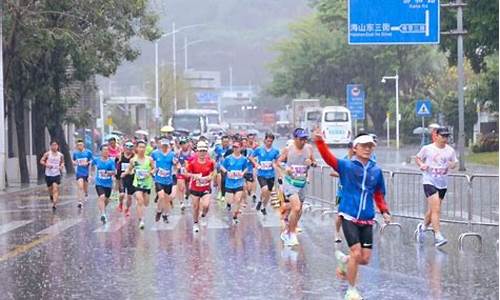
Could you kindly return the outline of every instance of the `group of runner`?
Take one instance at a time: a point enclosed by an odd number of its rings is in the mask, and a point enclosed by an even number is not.
[[[88,197],[88,182],[95,168],[95,183],[102,223],[108,222],[106,208],[114,186],[119,190],[118,210],[129,217],[133,195],[136,200],[137,217],[140,229],[144,229],[145,209],[148,205],[152,189],[156,188],[157,198],[155,221],[169,222],[168,217],[176,198],[184,211],[186,199],[191,198],[193,214],[193,233],[200,232],[200,226],[205,226],[213,191],[219,201],[225,201],[234,225],[238,224],[242,209],[251,198],[255,204],[255,209],[265,216],[271,195],[277,181],[279,194],[282,195],[280,211],[284,226],[280,236],[286,246],[298,245],[297,225],[302,213],[302,204],[305,199],[305,189],[309,180],[309,170],[317,165],[307,131],[301,128],[293,130],[293,138],[283,150],[273,146],[275,135],[266,132],[262,145],[257,144],[256,135],[238,136],[222,136],[211,152],[208,142],[202,139],[195,143],[186,138],[174,139],[170,136],[160,138],[159,146],[147,155],[147,143],[141,140],[123,142],[122,146],[117,145],[116,139],[111,139],[100,147],[100,156],[94,158],[81,140],[77,141],[73,162],[76,167],[76,177],[78,188],[78,207],[81,208]],[[338,216],[336,228],[338,241],[341,226],[349,249],[348,256],[337,249],[335,255],[338,261],[337,275],[350,283],[345,299],[363,299],[355,286],[359,265],[369,264],[373,242],[373,225],[377,206],[385,222],[390,222],[391,218],[387,204],[384,199],[385,189],[383,174],[373,155],[377,144],[374,135],[360,134],[351,142],[348,155],[342,159],[337,158],[324,142],[321,132],[318,128],[313,133],[312,139],[325,163],[332,167],[340,182]],[[433,131],[433,143],[424,147],[417,155],[417,164],[423,172],[424,188],[428,203],[428,210],[423,223],[419,224],[417,231],[419,241],[423,241],[423,234],[431,224],[435,234],[435,246],[443,246],[446,242],[439,229],[439,211],[446,189],[446,175],[456,164],[455,152],[447,143],[448,132],[446,128],[440,127]],[[58,187],[65,162],[56,142],[52,142],[50,150],[42,157],[41,162],[46,168],[46,179],[54,211],[59,197]],[[260,187],[260,196],[256,197],[256,182]]]

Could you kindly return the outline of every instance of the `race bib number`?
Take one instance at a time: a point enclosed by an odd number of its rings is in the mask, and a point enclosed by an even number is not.
[[[273,168],[273,166],[272,161],[263,161],[260,163],[261,169],[262,170],[272,170]]]
[[[239,171],[229,171],[228,174],[228,178],[233,179],[239,179],[243,178],[243,172]]]
[[[99,170],[98,173],[99,178],[104,179],[110,179],[111,177],[108,171],[106,170]]]
[[[79,158],[81,159],[77,159],[77,165],[80,166],[85,167],[89,164],[86,163],[88,162],[87,158]]]
[[[303,179],[305,180],[307,176],[307,166],[303,165],[292,165],[291,167],[293,171],[292,170],[292,174],[293,178],[298,179]]]
[[[148,176],[148,171],[146,170],[136,170],[136,173],[137,179],[142,180],[146,179]]]
[[[443,168],[429,168],[429,169],[431,176],[435,177],[439,177],[447,174],[448,170],[449,169],[445,167]]]
[[[210,185],[210,179],[205,177],[204,177],[197,179],[195,182],[196,186],[199,187],[205,187]],[[202,175],[200,174],[199,174],[200,176]]]
[[[157,175],[160,177],[168,177],[170,175],[170,171],[162,168],[158,168]]]
[[[129,163],[127,163],[123,162],[122,164],[121,162],[121,169],[122,171],[126,171],[128,169],[129,165]]]

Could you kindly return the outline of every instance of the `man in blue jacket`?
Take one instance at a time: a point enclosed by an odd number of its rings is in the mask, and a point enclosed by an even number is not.
[[[339,214],[342,218],[342,228],[350,250],[349,256],[338,250],[334,253],[338,261],[337,274],[349,282],[349,286],[344,299],[363,299],[355,286],[359,265],[367,265],[370,259],[373,240],[373,228],[375,213],[374,201],[383,215],[385,223],[390,222],[390,215],[384,199],[385,189],[384,180],[382,171],[371,158],[371,156],[377,144],[371,135],[361,135],[353,140],[353,150],[354,154],[351,159],[338,159],[330,152],[321,135],[321,131],[317,129],[314,134],[314,138],[319,151],[325,162],[333,168],[339,175],[339,179],[342,186],[342,200],[339,205]]]

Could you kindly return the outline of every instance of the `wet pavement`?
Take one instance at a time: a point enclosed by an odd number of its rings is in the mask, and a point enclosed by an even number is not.
[[[275,299],[342,299],[347,285],[335,277],[335,268],[332,217],[309,212],[304,214],[301,224],[303,232],[299,237],[300,245],[292,248],[283,247],[279,237],[280,223],[275,211],[264,218],[249,207],[245,209],[240,224],[232,226],[221,202],[213,202],[208,223],[198,234],[193,234],[191,212],[181,213],[177,204],[169,224],[153,223],[154,205],[148,208],[145,231],[138,230],[135,211],[129,219],[116,212],[116,203],[109,204],[110,222],[105,227],[99,222],[95,192],[91,188],[90,199],[80,213],[76,207],[75,193],[71,180],[67,178],[60,205],[56,213],[52,213],[44,189],[28,190],[0,196],[0,299]],[[483,236],[483,248],[480,252],[471,239],[464,252],[458,252],[456,240],[460,229],[448,224],[442,229],[451,242],[440,251],[431,246],[431,236],[423,246],[417,246],[412,239],[412,231],[417,221],[401,220],[404,229],[388,228],[381,236],[377,230],[372,260],[368,266],[361,268],[359,287],[366,299],[499,299],[497,245],[498,227],[490,228]],[[341,248],[345,250],[347,246],[343,242]]]

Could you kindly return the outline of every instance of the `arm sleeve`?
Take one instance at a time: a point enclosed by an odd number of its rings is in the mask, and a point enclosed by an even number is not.
[[[422,148],[421,148],[419,152],[416,154],[416,158],[417,157],[423,161],[425,161],[424,157],[425,159],[426,148],[424,147]]]
[[[381,213],[389,212],[389,208],[386,201],[384,197],[385,193],[385,185],[384,178],[382,173],[380,173],[376,189],[374,195],[374,200],[376,204],[376,205]]]
[[[328,148],[323,139],[316,141],[316,145],[320,154],[326,163],[333,168],[338,172],[339,170],[339,162],[337,158],[334,155]]]

